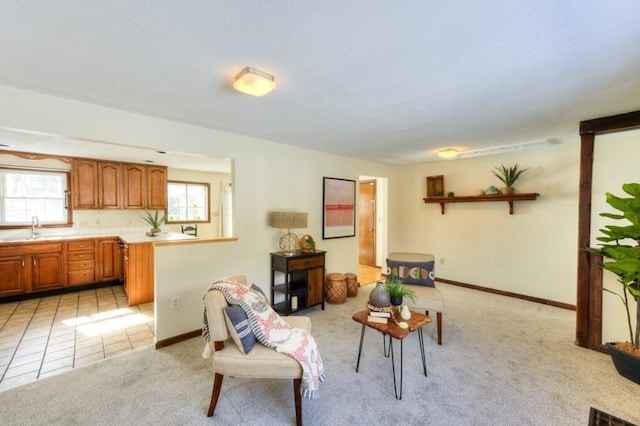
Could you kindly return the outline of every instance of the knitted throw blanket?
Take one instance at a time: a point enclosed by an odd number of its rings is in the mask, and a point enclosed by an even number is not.
[[[241,306],[247,315],[249,324],[258,342],[281,353],[285,354],[297,360],[300,364],[303,371],[300,392],[304,398],[313,400],[318,398],[320,384],[326,379],[322,362],[315,339],[305,330],[298,328],[294,328],[284,321],[266,302],[263,297],[247,287],[230,278],[225,278],[211,284],[208,290],[221,290],[228,304]],[[210,342],[206,310],[203,319],[203,336],[207,342]]]

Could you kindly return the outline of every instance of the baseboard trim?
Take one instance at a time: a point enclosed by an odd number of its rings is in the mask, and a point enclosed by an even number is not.
[[[462,282],[440,278],[435,278],[435,281],[472,289],[520,299],[556,307],[576,311],[576,306],[574,305],[541,298],[495,289]]]
[[[190,332],[168,338],[169,339],[164,339],[156,342],[155,349],[158,349],[172,345],[195,337],[202,336],[202,329],[197,329],[199,330],[194,330]]]

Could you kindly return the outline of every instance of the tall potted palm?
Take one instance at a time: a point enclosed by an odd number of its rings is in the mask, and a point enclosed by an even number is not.
[[[590,248],[589,251],[601,254],[606,261],[602,264],[603,268],[615,274],[621,286],[621,293],[606,288],[602,289],[619,297],[625,309],[630,341],[610,343],[609,348],[616,368],[620,374],[640,385],[640,233],[640,183],[627,183],[622,186],[622,190],[631,197],[619,197],[610,193],[606,192],[606,202],[620,213],[600,213],[600,216],[616,220],[622,220],[628,223],[622,226],[607,225],[599,231],[603,234],[595,239],[602,242],[599,248]],[[631,307],[631,300],[635,300],[635,331],[632,326]]]

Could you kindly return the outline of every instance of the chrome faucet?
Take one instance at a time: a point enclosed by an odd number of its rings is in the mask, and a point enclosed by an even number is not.
[[[36,228],[40,226],[38,216],[33,216],[32,218],[31,231],[31,239],[36,239],[40,234],[40,232],[36,231]]]

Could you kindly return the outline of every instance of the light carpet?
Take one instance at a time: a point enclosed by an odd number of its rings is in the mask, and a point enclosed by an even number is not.
[[[318,307],[303,312],[313,319],[313,333],[318,343],[328,376],[316,401],[303,400],[303,423],[309,425],[587,425],[590,406],[640,425],[640,387],[617,374],[608,355],[574,346],[575,312],[444,284],[438,284],[446,301],[442,347],[435,343],[435,324],[426,325],[425,336],[428,377],[423,376],[416,332],[404,341],[404,384],[402,401],[394,398],[390,359],[383,356],[381,335],[373,329],[367,329],[359,373],[355,368],[361,325],[351,319],[351,313],[364,307],[372,286],[360,287],[358,296],[341,305],[326,305],[324,312]],[[202,359],[203,339],[195,338],[160,350],[142,349],[0,393],[0,422],[5,425],[148,425],[276,425],[295,424],[292,381],[225,378],[215,416],[206,418],[212,383],[211,361]]]

